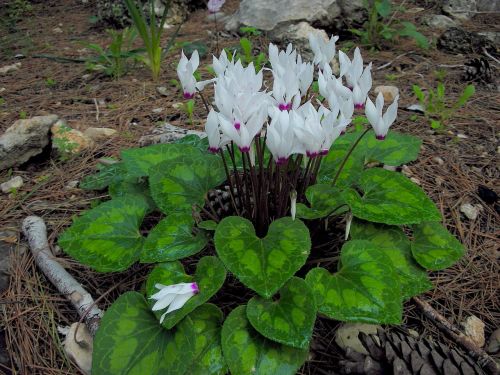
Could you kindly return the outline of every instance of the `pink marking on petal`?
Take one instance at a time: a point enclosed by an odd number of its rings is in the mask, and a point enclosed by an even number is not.
[[[277,161],[276,159],[276,164],[278,165],[282,165],[286,163],[288,159],[289,158],[283,157],[278,157]]]
[[[309,151],[306,151],[306,156],[307,156],[311,158],[316,158],[314,157],[318,156],[318,152],[314,151],[313,152]]]
[[[243,147],[239,147],[240,151],[243,153],[248,153],[250,151],[250,147],[249,146],[245,146]]]
[[[194,95],[194,93],[184,92],[183,96],[184,96],[185,99],[190,99],[194,98],[195,93]]]
[[[328,149],[325,149],[321,150],[319,154],[320,156],[324,156],[328,154],[329,150]]]
[[[355,103],[354,106],[355,109],[364,109],[365,105],[364,103]]]
[[[199,288],[196,282],[191,284],[191,288],[195,294],[198,294],[199,292]]]
[[[220,148],[213,147],[209,147],[208,150],[210,153],[214,153],[214,154],[219,152]]]
[[[381,141],[385,140],[385,136],[381,135],[376,135],[376,139]]]
[[[340,136],[342,136],[346,134],[346,130],[342,130],[340,134]]]
[[[237,122],[236,123],[235,121],[234,126],[236,130],[240,130],[241,126],[241,123]]]
[[[286,106],[286,110],[291,110],[292,108],[292,104],[290,101]]]
[[[278,107],[280,111],[284,111],[288,109],[288,105],[286,104],[280,103],[278,106]]]

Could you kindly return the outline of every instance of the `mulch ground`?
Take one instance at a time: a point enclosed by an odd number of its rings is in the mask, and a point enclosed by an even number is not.
[[[1,97],[6,101],[0,105],[0,133],[19,118],[54,113],[65,119],[72,128],[84,130],[88,127],[106,127],[118,129],[117,136],[64,163],[48,153],[21,167],[0,173],[0,183],[12,175],[21,175],[26,183],[15,196],[0,196],[0,230],[11,230],[18,234],[11,240],[18,248],[13,254],[10,286],[0,297],[0,349],[5,345],[10,359],[9,364],[0,364],[0,374],[78,374],[79,370],[64,356],[58,329],[79,320],[75,311],[37,269],[20,233],[20,225],[24,217],[34,214],[43,217],[48,227],[50,244],[55,250],[58,235],[71,222],[71,218],[88,208],[93,200],[104,196],[74,188],[65,188],[68,182],[81,179],[95,170],[96,159],[105,156],[118,156],[119,150],[137,145],[138,139],[165,121],[202,130],[204,114],[203,106],[198,102],[193,125],[187,125],[187,116],[173,105],[183,101],[180,92],[168,82],[174,78],[179,51],[172,52],[166,59],[159,83],[152,82],[148,71],[140,66],[116,81],[94,73],[87,79],[84,64],[59,62],[51,59],[32,57],[41,54],[80,59],[91,54],[81,42],[106,44],[110,41],[102,27],[97,27],[89,21],[95,9],[92,2],[51,0],[34,3],[32,12],[18,23],[15,32],[0,29],[0,66],[21,62],[21,70],[0,78]],[[443,213],[444,223],[466,246],[467,254],[456,266],[431,274],[435,288],[423,297],[454,324],[459,325],[467,316],[475,315],[486,324],[486,336],[500,326],[499,277],[499,212],[478,197],[478,187],[482,185],[494,190],[499,186],[498,152],[500,94],[494,89],[477,84],[476,93],[466,106],[457,112],[442,131],[433,131],[423,117],[411,118],[413,113],[400,109],[396,129],[419,136],[424,141],[420,158],[407,167]],[[365,60],[374,62],[374,84],[393,84],[399,87],[401,109],[416,102],[411,90],[413,83],[429,89],[436,86],[436,71],[444,69],[447,98],[456,99],[465,85],[462,79],[462,65],[473,56],[447,54],[434,48],[428,51],[419,50],[411,41],[402,40],[381,52],[364,52]],[[105,310],[123,291],[140,288],[149,266],[135,265],[127,272],[115,274],[97,274],[60,253],[58,259],[99,301],[99,306]],[[336,322],[320,319],[317,324],[310,360],[300,372],[304,374],[324,374],[334,369],[340,353],[333,340]],[[192,14],[177,36],[180,41],[202,40],[214,51],[213,23],[207,21],[205,11]],[[405,324],[420,333],[446,340],[433,324],[425,319],[410,301],[405,307]],[[463,26],[470,31],[500,31],[500,17],[491,15],[479,15]],[[464,202],[481,206],[477,219],[471,221],[458,210]],[[404,15],[419,26],[423,17],[436,9],[427,9]],[[223,33],[218,41],[223,46],[235,45],[238,39]],[[168,97],[159,95],[155,89],[160,85],[170,87]],[[440,33],[422,26],[423,33],[434,40]],[[256,47],[268,44],[264,36],[255,40]],[[228,2],[226,12],[238,7],[235,0]],[[19,52],[27,57],[18,60],[13,57]],[[173,31],[173,27],[165,35],[166,40]],[[211,62],[207,55],[203,62]]]

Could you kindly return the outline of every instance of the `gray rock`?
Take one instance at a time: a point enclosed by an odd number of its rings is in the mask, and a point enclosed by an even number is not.
[[[368,353],[362,344],[358,337],[359,333],[362,332],[366,334],[377,334],[377,329],[382,327],[379,325],[368,324],[362,323],[343,323],[337,330],[335,334],[335,341],[339,347],[345,351],[348,347],[355,351],[363,354],[368,355]]]
[[[500,1],[498,0],[476,0],[477,11],[482,12],[500,12]]]
[[[455,18],[463,20],[467,20],[471,18],[475,13],[477,11],[477,7],[476,0],[444,0],[443,5],[443,12],[448,15]]]
[[[499,352],[500,350],[500,328],[497,328],[491,335],[488,342],[487,351],[490,354],[495,354]]]
[[[321,35],[325,40],[329,40],[328,36],[324,30],[317,29],[311,26],[306,22],[298,22],[300,23],[281,26],[270,32],[269,36],[272,41],[279,42],[285,44],[292,43],[305,61],[310,61],[313,59],[314,55],[309,45],[308,35],[312,33]]]
[[[451,27],[444,32],[439,38],[437,44],[439,49],[456,54],[458,53],[465,54],[473,53],[484,54],[484,49],[491,53],[496,53],[496,47],[490,40],[485,37],[474,32],[470,32],[460,28],[455,27]]]
[[[269,31],[273,30],[278,26],[282,26],[303,21],[320,26],[328,26],[326,27],[338,26],[342,23],[341,18],[359,20],[362,14],[359,10],[362,6],[362,0],[347,1],[331,0],[294,0],[296,1],[282,0],[269,1],[267,0],[241,0],[239,9],[232,19],[228,21],[231,25],[230,30],[235,29],[235,23],[234,18],[238,20],[238,24],[255,27],[262,30]],[[229,29],[227,23],[225,28]]]
[[[481,348],[485,345],[485,323],[475,316],[471,315],[472,316],[467,317],[463,323],[462,321],[462,325],[464,329],[464,333],[470,338]]]
[[[169,143],[184,137],[184,136],[193,134],[197,135],[201,138],[207,137],[204,132],[194,130],[190,130],[178,127],[168,123],[165,123],[164,127],[158,128],[153,130],[152,134],[147,135],[143,136],[139,139],[139,145],[144,147],[149,145],[163,143]]]
[[[9,193],[23,186],[23,180],[21,176],[17,176],[1,184],[0,185],[0,191],[1,189],[3,193]]]
[[[451,27],[456,27],[457,23],[452,19],[445,15],[437,14],[426,18],[424,19],[425,24],[431,27],[439,29],[447,29]]]
[[[44,148],[49,144],[49,132],[51,127],[59,118],[55,115],[49,115],[45,116],[39,116],[28,119],[21,120],[17,120],[12,126],[8,128],[4,134],[0,136],[0,171],[11,167],[20,165],[26,162],[33,156],[40,154]]]
[[[22,64],[18,62],[10,65],[4,66],[0,68],[0,75],[5,75],[11,73],[11,72],[19,70]]]
[[[500,46],[500,32],[494,31],[484,31],[478,33],[479,35],[484,37],[486,38],[498,46],[499,44]]]

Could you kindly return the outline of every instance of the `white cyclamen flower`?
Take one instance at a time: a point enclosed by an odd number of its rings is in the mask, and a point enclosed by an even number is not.
[[[331,36],[330,40],[326,41],[320,34],[314,33],[309,33],[309,42],[312,50],[314,54],[314,58],[313,63],[318,66],[321,70],[325,69],[328,64],[328,66],[335,56],[336,52],[335,42],[340,38],[337,36]]]
[[[194,97],[196,90],[196,85],[197,83],[194,74],[199,65],[199,57],[198,52],[196,49],[192,54],[190,59],[187,58],[182,50],[181,54],[181,58],[178,64],[177,69],[177,74],[183,89],[183,94],[185,99],[191,99]]]
[[[286,162],[292,154],[300,152],[300,145],[297,140],[294,133],[293,128],[301,125],[303,119],[294,111],[282,111],[273,106],[268,112],[272,119],[271,122],[267,127],[267,135],[266,144],[275,161],[278,165],[286,163]]]
[[[321,154],[322,149],[325,139],[325,135],[321,123],[321,115],[310,102],[307,102],[297,110],[298,114],[304,119],[298,125],[293,128],[295,134],[298,140],[303,146],[303,150],[306,156],[312,158]]]
[[[384,103],[384,99],[382,93],[379,93],[376,99],[376,105],[371,101],[369,97],[367,98],[365,112],[368,120],[372,126],[374,130],[377,140],[384,140],[387,134],[389,128],[395,120],[397,116],[398,101],[399,97],[398,95],[387,109],[385,114],[382,114],[383,110]]]
[[[211,109],[207,118],[205,127],[205,131],[207,135],[209,146],[208,150],[213,153],[217,153],[221,148],[230,141],[224,136],[221,133],[218,114],[212,109]]]
[[[167,286],[157,283],[154,287],[160,290],[149,298],[156,301],[152,308],[152,311],[156,311],[164,309],[168,307],[167,311],[160,317],[160,324],[162,323],[166,315],[171,312],[180,309],[190,298],[199,293],[199,289],[197,283],[193,282],[194,283],[180,283]]]
[[[363,61],[359,47],[356,47],[353,60],[351,61],[347,55],[343,52],[339,50],[340,77],[345,76],[348,88],[352,89],[361,76],[363,72]]]
[[[372,86],[372,81],[371,72],[372,62],[363,70],[363,72],[360,77],[354,85],[353,90],[353,96],[354,106],[356,109],[360,109],[364,108],[366,99],[370,90]]]

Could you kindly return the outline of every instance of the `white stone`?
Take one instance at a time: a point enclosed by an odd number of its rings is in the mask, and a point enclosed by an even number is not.
[[[397,167],[396,166],[386,165],[386,163],[383,167],[383,169],[385,169],[391,171],[396,171],[397,169]]]
[[[0,68],[0,75],[5,75],[14,71],[15,71],[19,70],[22,65],[20,62],[4,66]]]
[[[366,334],[377,334],[377,329],[382,327],[379,325],[368,324],[362,323],[343,323],[337,330],[335,334],[335,341],[339,347],[345,350],[349,347],[356,352],[364,354],[368,354],[358,337],[359,333],[362,332]]]
[[[164,108],[162,107],[158,107],[160,108],[156,108],[152,109],[152,113],[158,114],[164,111]]]
[[[437,156],[433,157],[432,160],[436,163],[440,165],[444,165],[444,161],[441,157]]]
[[[471,18],[475,13],[477,11],[477,7],[476,0],[444,0],[442,8],[444,13],[458,19],[463,20],[467,20]]]
[[[3,193],[9,193],[23,186],[23,180],[21,176],[17,176],[1,184],[0,185],[0,189],[1,189]]]
[[[78,130],[70,128],[64,121],[60,120],[51,127],[52,137],[52,147],[59,152],[68,154],[72,155],[76,155],[93,145],[93,140],[88,137]]]
[[[375,87],[374,91],[377,96],[379,92],[381,92],[384,98],[384,102],[387,103],[392,103],[396,97],[397,96],[399,95],[399,89],[395,86],[380,85],[380,86]]]
[[[465,203],[460,206],[460,210],[467,218],[471,220],[475,220],[477,218],[479,211],[477,207],[469,203]]]
[[[303,21],[320,26],[331,26],[339,23],[341,18],[360,21],[362,16],[361,9],[363,5],[362,0],[341,1],[335,0],[276,0],[272,1],[266,0],[241,0],[238,11],[234,16],[229,18],[226,24],[226,30],[234,30],[240,24],[256,27],[261,30],[270,31],[274,29],[278,26],[282,26],[286,24],[291,24]]]
[[[33,156],[40,154],[49,143],[49,131],[51,127],[59,118],[55,115],[50,115],[46,116],[38,116],[28,119],[17,120],[13,125],[6,130],[4,134],[0,136],[0,170],[6,169],[11,167],[20,165],[26,162]]]
[[[457,136],[457,138],[462,139],[468,139],[468,136],[462,133],[458,133]]]
[[[166,97],[169,96],[168,88],[163,86],[160,86],[156,88],[156,91],[161,95]]]
[[[69,190],[77,188],[78,184],[79,184],[79,180],[71,180],[73,181],[69,181],[65,186],[66,189]]]
[[[69,329],[63,344],[64,344],[64,350],[68,357],[77,364],[77,366],[86,374],[91,375],[92,363],[93,339],[85,324],[81,323],[73,323]],[[75,332],[78,326],[78,329],[75,341]]]
[[[485,326],[484,322],[472,314],[471,316],[467,317],[463,323],[462,321],[462,325],[464,329],[464,333],[476,343],[479,347],[483,347],[485,343],[485,334],[484,330]]]
[[[93,127],[89,127],[82,133],[89,138],[94,141],[97,141],[109,138],[115,135],[118,132],[114,129],[108,128]]]
[[[56,27],[52,29],[53,32],[57,34],[59,34],[63,33],[63,31],[60,27]]]
[[[164,123],[163,127],[154,129],[151,134],[143,136],[139,139],[139,145],[143,146],[147,146],[152,144],[165,143],[169,143],[184,137],[187,135],[196,135],[203,139],[207,135],[203,132],[181,128],[168,123]]]
[[[424,22],[429,26],[434,28],[441,29],[447,29],[451,27],[456,27],[457,23],[452,19],[448,16],[439,14],[436,14],[429,17],[425,18]]]

